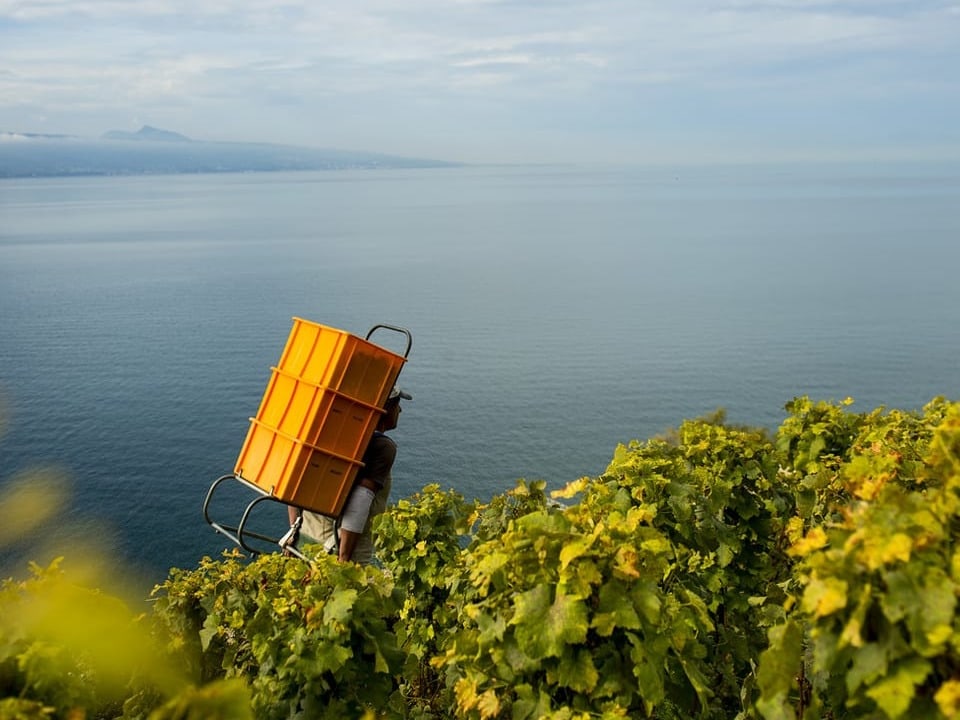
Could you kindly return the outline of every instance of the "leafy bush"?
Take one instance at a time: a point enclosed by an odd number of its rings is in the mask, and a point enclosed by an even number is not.
[[[466,559],[473,589],[461,594],[459,626],[447,651],[434,662],[446,672],[455,692],[456,704],[451,717],[563,717],[569,710],[592,713],[649,711],[664,698],[668,685],[705,694],[697,660],[702,653],[696,636],[709,627],[701,601],[684,591],[666,594],[657,586],[671,559],[670,543],[656,530],[644,526],[645,510],[636,507],[610,512],[602,523],[592,524],[589,515],[578,508],[561,511],[542,510],[518,518],[500,538],[477,545]]]
[[[476,505],[465,502],[461,495],[453,491],[442,492],[436,484],[427,486],[410,498],[402,499],[386,513],[376,517],[374,529],[377,552],[386,572],[392,579],[403,601],[393,621],[393,630],[406,657],[403,671],[398,681],[405,705],[404,711],[427,717],[440,712],[445,705],[441,682],[428,662],[438,651],[444,635],[454,622],[449,599],[454,577],[462,572],[462,548],[469,530],[469,522]]]
[[[212,679],[210,675],[244,679],[251,688],[253,716],[265,720],[298,716],[314,718],[360,717],[366,709],[386,707],[395,689],[394,679],[404,663],[389,622],[398,609],[392,582],[378,570],[338,561],[318,552],[314,564],[276,554],[261,556],[248,563],[236,552],[219,562],[205,559],[195,571],[173,571],[169,579],[157,588],[155,613],[170,635],[171,648],[199,648],[201,681]]]
[[[64,569],[60,559],[45,568],[31,565],[31,577],[20,581],[8,579],[0,583],[0,694],[6,698],[0,706],[0,718],[84,718],[144,717],[167,698],[177,698],[184,708],[192,707],[192,702],[180,694],[192,691],[178,667],[166,659],[160,647],[156,644],[141,614],[136,614],[118,598],[83,584]]]
[[[276,555],[248,559],[234,552],[189,570],[174,570],[156,591],[151,615],[140,618],[111,596],[65,580],[59,566],[33,569],[33,578],[0,586],[0,717],[168,719],[210,717],[554,718],[632,717],[762,720],[960,718],[960,410],[938,397],[919,413],[880,409],[854,414],[848,401],[827,404],[800,397],[787,404],[788,415],[775,433],[728,425],[722,414],[684,422],[663,437],[619,446],[604,474],[575,481],[548,497],[545,481],[525,482],[481,505],[433,484],[393,506],[375,522],[381,568],[341,564],[319,551],[312,563]]]
[[[832,716],[848,718],[960,718],[960,615],[956,604],[960,586],[960,495],[960,407],[937,400],[926,407],[922,417],[895,411],[885,416],[875,412],[862,418],[857,438],[850,444],[848,461],[838,468],[838,483],[849,500],[823,521],[797,536],[789,552],[796,557],[796,604],[786,621],[770,631],[770,648],[762,655],[760,668],[763,696],[757,706],[767,720]]]

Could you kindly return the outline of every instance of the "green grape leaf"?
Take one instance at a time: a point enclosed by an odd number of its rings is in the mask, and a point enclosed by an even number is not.
[[[325,644],[323,651],[316,654],[316,661],[313,668],[317,674],[321,674],[325,672],[336,672],[341,669],[348,660],[353,656],[353,652],[349,647],[333,644]]]
[[[886,574],[886,592],[881,598],[881,605],[885,615],[890,622],[895,623],[903,619],[913,607],[922,606],[922,595],[915,579],[908,566]]]
[[[853,656],[852,663],[846,675],[847,692],[853,695],[862,684],[869,684],[886,673],[887,669],[887,655],[885,649],[876,643],[869,643],[857,649]]]
[[[338,590],[333,594],[324,607],[323,614],[324,623],[329,624],[336,622],[341,623],[345,623],[348,619],[358,596],[357,590],[350,588],[351,589]]]
[[[481,647],[490,645],[494,643],[502,640],[506,627],[506,622],[503,616],[499,613],[492,617],[487,613],[481,612],[476,619],[478,630],[479,630],[478,641]]]
[[[642,638],[632,633],[628,633],[628,638],[631,644],[630,658],[633,662],[633,675],[637,678],[639,692],[648,715],[652,714],[653,709],[665,699],[664,672],[664,657],[654,654],[652,645],[644,642]]]
[[[873,699],[888,717],[895,720],[906,713],[915,695],[915,687],[924,682],[931,670],[930,663],[920,658],[912,657],[897,664],[895,672],[889,674],[868,690],[866,694]]]
[[[795,686],[795,679],[802,665],[803,631],[798,623],[791,621],[771,628],[768,633],[769,639],[769,647],[761,653],[757,681],[760,692],[760,697],[756,704],[758,709],[766,720],[793,720],[795,714],[789,702],[789,697]]]
[[[956,603],[956,588],[942,568],[930,568],[925,575],[921,604],[911,609],[908,622],[916,648],[928,656],[939,649],[951,637]]]
[[[551,705],[549,696],[541,689],[535,693],[534,689],[529,684],[525,683],[517,686],[514,690],[516,697],[512,705],[512,720],[527,720],[533,718],[544,718],[550,714]]]
[[[657,587],[654,583],[648,582],[643,582],[634,584],[630,592],[634,607],[638,609],[646,621],[652,625],[659,625],[662,609],[662,601],[661,596]]]
[[[565,569],[570,563],[589,551],[591,547],[596,539],[596,535],[586,535],[578,538],[564,545],[560,552],[559,556],[561,569]]]
[[[681,656],[680,661],[684,672],[697,695],[702,710],[706,710],[709,706],[709,700],[713,693],[709,686],[709,682],[698,664],[693,662],[687,658]]]
[[[199,636],[201,644],[201,648],[205,651],[209,648],[211,642],[218,633],[219,629],[215,622],[207,623],[199,630]]]
[[[577,692],[586,694],[592,692],[600,678],[588,649],[582,648],[574,655],[566,654],[560,659],[556,673],[558,684],[564,687],[568,687]]]
[[[595,628],[600,636],[608,638],[617,627],[628,629],[637,629],[641,627],[640,619],[629,597],[624,592],[620,583],[610,582],[601,587],[599,594],[599,602],[597,610],[591,622],[591,626]]]
[[[728,544],[721,542],[717,548],[717,553],[718,563],[721,568],[727,567],[732,561],[734,559],[736,550]]]
[[[549,585],[542,584],[516,597],[516,613],[509,623],[517,626],[515,634],[519,646],[530,658],[560,657],[565,645],[579,643],[585,640],[588,626],[586,606],[581,599],[558,592],[554,602],[550,603],[551,589]]]
[[[493,552],[481,557],[476,566],[476,572],[486,576],[491,575],[506,565],[511,560],[511,556],[505,552]]]

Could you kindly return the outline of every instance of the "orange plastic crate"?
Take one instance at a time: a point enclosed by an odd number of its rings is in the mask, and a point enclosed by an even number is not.
[[[380,408],[354,400],[335,391],[300,379],[274,367],[272,375],[255,418],[263,424],[319,449],[337,455],[360,460],[382,412]]]
[[[395,382],[406,358],[371,342],[346,332],[295,317],[293,326],[279,363],[279,369],[307,382],[332,389],[352,399],[378,407],[382,406]]]
[[[254,484],[264,491],[282,502],[333,517],[339,516],[353,483],[354,478],[362,463],[324,451],[267,426],[255,419],[251,419],[250,427],[234,471],[236,475]]]

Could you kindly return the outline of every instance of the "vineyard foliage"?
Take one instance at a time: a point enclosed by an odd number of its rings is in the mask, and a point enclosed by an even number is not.
[[[379,568],[343,564],[308,546],[311,563],[278,554],[247,558],[235,552],[172,573],[155,591],[149,609],[137,615],[110,596],[68,582],[60,564],[32,570],[32,578],[3,582],[0,600],[0,718],[363,718],[652,718],[664,720],[960,719],[960,406],[937,397],[920,412],[881,409],[854,413],[850,400],[834,403],[799,397],[787,404],[785,420],[775,432],[729,424],[723,414],[684,422],[663,436],[618,447],[606,471],[548,493],[544,480],[525,481],[481,504],[435,484],[397,502],[375,522]]]

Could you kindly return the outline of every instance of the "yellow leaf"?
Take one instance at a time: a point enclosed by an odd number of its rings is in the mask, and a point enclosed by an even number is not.
[[[927,641],[932,645],[939,645],[947,643],[953,633],[951,625],[941,624],[926,633]]]
[[[898,560],[905,562],[909,561],[912,548],[912,542],[909,536],[902,533],[896,533],[890,539],[884,547],[882,556],[885,564]]]
[[[896,561],[908,562],[910,558],[912,547],[912,539],[904,533],[896,533],[889,537],[869,537],[864,541],[860,555],[861,559],[872,571]]]
[[[619,548],[616,554],[616,561],[615,572],[624,575],[628,577],[639,578],[640,574],[637,568],[638,557],[636,551],[632,548],[624,546]]]
[[[641,524],[649,524],[655,519],[657,512],[657,507],[653,504],[643,504],[630,509],[628,513],[629,518],[636,521]]]
[[[820,527],[814,527],[809,530],[806,536],[794,543],[788,550],[788,554],[792,556],[801,557],[826,546],[828,540],[825,531]]]
[[[481,695],[477,706],[482,720],[496,716],[500,710],[500,702],[493,689],[489,689]]]
[[[559,558],[561,565],[561,569],[565,569],[572,561],[578,558],[588,551],[596,539],[595,534],[578,538],[564,545],[560,552]]]
[[[861,478],[859,482],[854,488],[853,492],[855,496],[861,499],[869,501],[875,499],[890,478],[889,473],[879,473],[873,476]]]
[[[456,682],[454,689],[457,701],[458,708],[462,711],[466,712],[471,710],[478,705],[480,699],[477,693],[477,687],[475,682],[462,678]]]
[[[824,617],[845,607],[847,603],[847,583],[833,578],[822,579],[814,577],[805,590],[802,601],[802,606],[805,611],[812,614],[816,618]]]
[[[787,539],[793,544],[799,541],[803,534],[803,527],[804,523],[802,518],[794,515],[787,523],[785,530]]]
[[[935,694],[934,698],[940,710],[948,720],[954,720],[960,718],[960,681],[954,680],[949,680],[942,684]]]
[[[640,546],[645,551],[656,554],[661,554],[670,552],[671,548],[671,544],[666,538],[660,537],[653,537],[642,542]]]
[[[862,647],[864,642],[862,631],[866,616],[872,604],[873,593],[871,584],[861,587],[859,600],[841,634],[838,647],[842,648],[848,645],[857,648]]]
[[[590,481],[590,477],[583,477],[567,484],[565,488],[551,492],[551,497],[558,498],[569,499],[586,489]]]
[[[841,633],[839,646],[842,647],[848,645],[855,647],[860,647],[863,645],[862,630],[862,623],[859,618],[853,617],[846,625]]]

